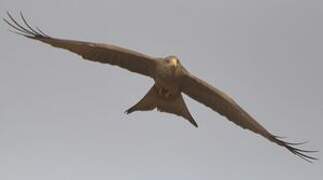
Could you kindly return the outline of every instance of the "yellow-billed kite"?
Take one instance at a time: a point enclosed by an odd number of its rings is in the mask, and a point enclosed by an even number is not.
[[[147,76],[153,79],[155,83],[144,97],[135,105],[125,111],[128,114],[137,111],[148,111],[156,109],[162,112],[167,112],[181,116],[186,119],[197,128],[197,124],[191,115],[183,99],[182,93],[186,94],[197,101],[207,106],[225,117],[229,120],[243,128],[248,129],[255,133],[259,134],[271,141],[286,148],[291,152],[305,160],[310,162],[318,158],[305,154],[317,151],[307,151],[293,147],[303,143],[290,143],[282,140],[268,131],[243,109],[231,98],[223,92],[212,86],[206,82],[198,78],[187,71],[176,56],[170,56],[163,58],[155,58],[130,50],[112,45],[54,38],[44,33],[38,28],[34,28],[29,25],[22,14],[20,14],[23,24],[19,24],[8,12],[9,19],[4,19],[5,22],[13,28],[14,32],[28,38],[40,41],[51,45],[55,47],[66,49],[79,55],[88,60],[108,64],[115,65],[133,72]]]

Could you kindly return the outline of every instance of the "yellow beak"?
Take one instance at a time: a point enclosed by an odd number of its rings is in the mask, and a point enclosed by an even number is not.
[[[176,67],[178,64],[177,59],[174,58],[170,60],[171,62],[170,63],[174,66]]]

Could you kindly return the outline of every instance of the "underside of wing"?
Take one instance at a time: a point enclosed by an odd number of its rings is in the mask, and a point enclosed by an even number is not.
[[[38,28],[34,28],[29,25],[21,12],[20,15],[24,26],[20,24],[7,12],[9,19],[3,19],[7,24],[13,28],[14,32],[25,37],[43,42],[51,45],[58,48],[62,48],[68,50],[77,54],[88,60],[93,61],[115,65],[133,72],[139,73],[148,76],[152,77],[155,69],[156,63],[155,58],[127,49],[119,47],[113,45],[96,43],[78,41],[61,39],[51,37],[46,34]]]
[[[183,75],[181,83],[181,90],[186,94],[197,101],[207,106],[220,114],[224,116],[229,120],[241,127],[245,129],[248,129],[255,133],[259,134],[271,141],[286,148],[291,152],[307,161],[315,160],[317,159],[304,153],[317,152],[315,151],[307,151],[303,150],[293,147],[293,145],[298,145],[303,143],[292,143],[286,142],[277,137],[273,135],[268,131],[260,124],[250,115],[244,110],[231,98],[223,92],[219,90],[189,73],[190,72],[185,72],[185,75]]]

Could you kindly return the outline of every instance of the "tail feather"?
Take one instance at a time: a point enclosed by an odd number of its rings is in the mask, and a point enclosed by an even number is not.
[[[161,96],[158,92],[158,88],[154,85],[142,99],[132,107],[125,111],[126,115],[136,111],[148,111],[157,108],[158,111],[165,112],[177,115],[182,117],[186,119],[193,125],[196,127],[198,127],[197,123],[191,115],[187,107],[181,94],[178,94],[177,96],[170,98],[166,98]]]

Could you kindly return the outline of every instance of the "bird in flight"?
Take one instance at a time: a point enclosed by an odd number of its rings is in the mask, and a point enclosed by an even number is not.
[[[176,56],[170,56],[162,58],[157,58],[145,55],[131,50],[108,44],[95,43],[55,38],[46,34],[37,27],[35,28],[28,24],[22,13],[20,15],[22,23],[18,23],[9,12],[7,12],[8,18],[2,18],[6,23],[13,28],[11,31],[22,36],[48,44],[55,47],[65,49],[77,54],[88,60],[106,64],[115,65],[133,72],[138,73],[153,79],[155,83],[140,101],[124,112],[128,114],[137,111],[150,111],[156,109],[159,111],[175,114],[184,118],[197,128],[198,126],[188,109],[183,98],[183,93],[203,104],[222,115],[240,127],[247,129],[264,137],[270,141],[284,147],[292,153],[309,162],[318,159],[306,153],[313,153],[318,151],[309,151],[300,149],[295,147],[304,143],[292,143],[284,141],[279,137],[272,134],[259,123],[249,114],[243,109],[231,98],[223,92],[187,71]]]

